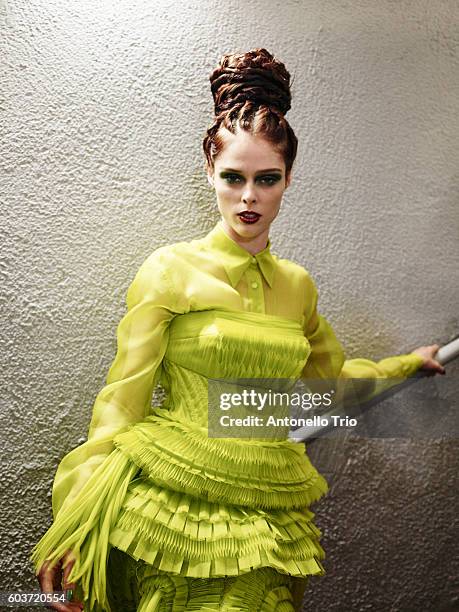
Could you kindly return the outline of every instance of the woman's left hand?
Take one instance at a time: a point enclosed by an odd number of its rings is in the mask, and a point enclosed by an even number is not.
[[[438,344],[433,344],[435,345],[423,346],[411,351],[421,356],[424,360],[423,365],[419,368],[422,370],[427,371],[428,375],[432,376],[438,373],[445,375],[445,368],[434,358],[440,347]]]

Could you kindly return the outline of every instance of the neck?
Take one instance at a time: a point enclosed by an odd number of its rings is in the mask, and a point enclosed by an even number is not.
[[[261,233],[261,234],[254,237],[248,237],[246,238],[237,234],[226,222],[222,217],[222,226],[224,230],[230,238],[249,253],[255,255],[264,249],[267,245],[269,235],[269,231],[268,229]]]

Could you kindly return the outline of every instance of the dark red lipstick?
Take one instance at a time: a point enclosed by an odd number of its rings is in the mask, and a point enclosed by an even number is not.
[[[240,213],[238,213],[239,218],[245,223],[249,224],[256,223],[261,216],[260,214],[253,211],[244,211]]]

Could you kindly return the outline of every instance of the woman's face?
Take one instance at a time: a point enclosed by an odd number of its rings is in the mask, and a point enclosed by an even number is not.
[[[283,194],[290,181],[290,176],[286,176],[285,163],[282,156],[269,141],[241,130],[234,134],[223,128],[220,134],[224,143],[224,147],[215,160],[213,171],[208,171],[209,182],[214,186],[224,228],[229,236],[253,254],[265,248],[269,233],[269,228],[279,211]]]

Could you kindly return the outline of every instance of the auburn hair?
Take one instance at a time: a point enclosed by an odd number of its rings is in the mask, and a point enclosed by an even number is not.
[[[254,135],[259,135],[275,145],[284,160],[287,174],[291,171],[296,155],[298,142],[293,130],[284,116],[291,106],[290,75],[285,66],[264,48],[259,48],[240,54],[224,54],[218,66],[209,77],[214,103],[215,118],[213,123],[208,129],[203,141],[203,146],[207,169],[213,169],[215,159],[225,146],[220,131],[225,128],[233,134],[240,130],[244,130]]]

